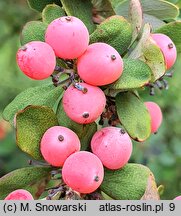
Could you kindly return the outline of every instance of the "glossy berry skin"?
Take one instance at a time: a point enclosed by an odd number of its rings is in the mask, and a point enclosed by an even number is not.
[[[25,75],[33,79],[38,80],[42,80],[48,78],[53,72],[55,68],[56,63],[56,59],[55,54],[52,48],[47,44],[43,42],[39,41],[33,41],[28,43],[19,49],[17,53],[17,62],[20,69]]]
[[[77,135],[71,130],[65,127],[59,126],[55,126],[48,129],[43,136],[41,140],[41,144],[40,149],[43,156],[46,161],[53,166],[58,167],[62,167],[66,159],[72,154],[80,150],[80,141]]]
[[[103,180],[104,175],[104,171],[103,166],[99,158],[95,155],[89,152],[84,151],[80,151],[71,155],[65,162],[62,171],[62,176],[65,183],[74,190],[78,192],[86,194],[95,191],[101,184]]]
[[[17,189],[19,190],[16,190],[10,193],[4,200],[34,200],[33,196],[26,190],[21,189]]]
[[[92,138],[91,143],[91,148],[93,153],[98,156],[98,157],[106,168],[110,169],[117,169],[121,168],[127,163],[130,158],[132,151],[132,142],[128,134],[122,129],[114,127],[106,127],[96,132]]]
[[[64,110],[69,118],[78,123],[83,124],[87,124],[93,122],[100,116],[104,109],[106,104],[106,98],[103,92],[100,88],[84,83],[80,83],[79,85],[84,88],[88,90],[85,94],[83,91],[79,90],[73,86],[70,86],[65,92],[63,98],[63,106]]]
[[[83,22],[79,19],[75,17],[71,16],[63,16],[51,22],[48,27],[45,36],[45,41],[54,49],[56,56],[57,56],[64,59],[73,59],[77,58],[83,54],[87,48],[89,43],[89,33],[86,27]]]
[[[160,48],[164,56],[166,64],[166,68],[167,70],[171,68],[174,64],[176,60],[177,56],[177,52],[176,47],[172,40],[166,35],[162,34],[152,34],[152,38]]]
[[[181,196],[178,196],[173,199],[175,200],[181,200]]]
[[[121,75],[123,70],[123,62],[121,57],[117,51],[112,47],[109,45],[105,43],[96,43],[89,45],[88,48],[84,54],[80,57],[78,59],[77,65],[78,73],[81,79],[82,79],[87,83],[96,86],[101,86],[106,85],[112,83],[118,79]]]
[[[152,102],[145,102],[145,106],[146,106],[149,112],[151,119],[151,131],[152,133],[156,133],[158,130],[162,122],[162,112],[160,108],[156,103]]]

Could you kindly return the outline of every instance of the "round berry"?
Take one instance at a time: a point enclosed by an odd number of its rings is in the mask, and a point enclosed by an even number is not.
[[[181,196],[178,196],[173,199],[175,200],[181,200]]]
[[[54,166],[59,167],[63,166],[64,163],[67,158],[72,154],[80,150],[80,141],[77,135],[71,130],[65,127],[59,126],[55,126],[48,129],[43,136],[41,140],[40,150],[45,160],[50,164]]]
[[[10,193],[4,200],[34,200],[33,196],[26,190],[21,189],[17,189],[19,190],[16,190]]]
[[[164,56],[166,64],[166,68],[169,69],[173,66],[176,60],[177,56],[177,52],[176,47],[172,40],[166,35],[162,34],[152,34],[152,39],[154,40],[161,50]]]
[[[73,59],[77,58],[83,54],[87,48],[89,43],[89,33],[86,27],[83,22],[79,19],[75,17],[71,16],[63,16],[51,22],[48,27],[45,36],[45,41],[54,49],[56,56],[57,56],[64,59]]]
[[[149,112],[151,119],[151,131],[152,133],[156,133],[160,126],[162,122],[162,112],[160,108],[156,103],[152,102],[145,102],[145,104]]]
[[[123,70],[123,62],[121,57],[117,51],[112,47],[109,45],[105,43],[96,43],[89,45],[88,48],[84,54],[80,57],[78,59],[77,65],[78,73],[81,79],[82,79],[87,83],[95,86],[99,86],[106,85],[112,83],[118,79],[121,75]]]
[[[62,176],[65,183],[74,190],[78,192],[86,194],[86,193],[90,193],[96,190],[101,184],[103,180],[104,172],[103,166],[99,158],[95,155],[89,152],[84,151],[80,151],[71,155],[65,162],[62,169]]]
[[[19,49],[17,53],[17,62],[19,67],[24,74],[29,77],[36,80],[40,80],[48,78],[53,72],[55,68],[56,62],[56,58],[53,49],[47,44],[43,42],[39,41],[33,41],[28,43]]]
[[[63,98],[63,106],[64,110],[68,116],[69,118],[78,123],[83,124],[87,124],[93,122],[100,116],[104,109],[106,104],[106,98],[103,92],[100,88],[86,84],[87,83],[80,83],[75,85],[77,87],[71,86],[65,91]]]
[[[98,156],[98,157],[106,168],[110,169],[117,169],[121,168],[127,163],[130,158],[132,151],[132,142],[128,134],[122,129],[114,127],[106,127],[96,132],[92,138],[91,143],[91,148],[93,153]]]

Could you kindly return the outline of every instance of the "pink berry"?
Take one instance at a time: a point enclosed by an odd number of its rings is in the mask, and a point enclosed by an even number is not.
[[[181,196],[178,196],[173,199],[175,200],[181,200]]]
[[[177,52],[176,47],[172,40],[166,35],[162,34],[152,34],[152,37],[153,39],[160,48],[164,56],[166,64],[166,68],[169,69],[173,66],[176,60],[177,56]]]
[[[89,33],[86,27],[83,22],[79,19],[75,17],[71,16],[64,16],[57,19],[56,19],[50,23],[47,29],[45,37],[45,41],[54,49],[56,56],[57,56],[64,59],[73,59],[77,58],[83,54],[87,48],[89,43]]]
[[[110,169],[117,169],[121,168],[127,163],[130,158],[132,151],[132,142],[128,134],[122,129],[114,127],[105,127],[95,133],[91,141],[91,148],[93,153],[98,156],[98,157],[106,168]]]
[[[59,167],[63,166],[64,163],[67,158],[72,154],[80,150],[80,141],[77,135],[71,130],[65,127],[59,126],[55,126],[50,128],[49,128],[42,137],[40,149],[43,156],[45,160],[49,163],[54,166]]]
[[[93,122],[100,116],[104,109],[106,104],[106,98],[103,92],[100,88],[86,84],[87,83],[80,83],[76,85],[79,89],[75,88],[74,86],[70,86],[65,92],[63,98],[63,106],[64,110],[68,116],[69,118],[78,123],[83,124],[87,124]],[[78,90],[81,88],[83,88],[83,90]]]
[[[112,83],[118,79],[121,75],[123,70],[123,62],[121,57],[117,51],[112,47],[109,45],[105,43],[96,43],[89,45],[87,50],[86,51],[82,56],[78,58],[77,67],[79,76],[87,83],[95,86],[99,86],[106,85]]]
[[[157,132],[157,131],[160,126],[162,122],[162,112],[160,108],[156,103],[152,102],[145,102],[145,105],[147,108],[151,117],[151,132],[153,133]]]
[[[24,74],[29,77],[36,80],[40,80],[48,78],[53,72],[55,68],[56,62],[56,58],[53,49],[47,44],[43,42],[39,41],[33,41],[28,43],[19,49],[17,53],[17,62],[19,67]]]
[[[21,189],[17,189],[19,190],[16,190],[10,193],[4,200],[34,200],[33,196],[26,190]]]
[[[95,155],[89,152],[84,151],[80,151],[71,155],[65,162],[62,171],[62,176],[65,183],[74,190],[81,193],[90,193],[96,190],[101,184],[103,180],[104,172],[103,166],[99,158]]]

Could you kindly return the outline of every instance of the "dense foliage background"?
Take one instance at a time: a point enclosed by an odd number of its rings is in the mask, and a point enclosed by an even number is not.
[[[158,134],[154,135],[145,143],[134,143],[138,146],[134,150],[131,160],[133,162],[145,164],[152,170],[156,178],[157,183],[164,186],[164,191],[160,199],[172,199],[181,193],[181,132],[180,128],[181,118],[181,67],[181,55],[180,55],[174,68],[174,75],[172,79],[168,78],[169,86],[169,90],[157,91],[155,96],[150,96],[148,90],[140,92],[145,100],[149,100],[157,102],[162,108],[164,119]],[[10,171],[27,165],[28,156],[26,155],[18,149],[15,143],[15,134],[7,123],[2,120],[2,112],[5,106],[21,91],[31,86],[37,86],[40,82],[36,81],[32,81],[24,76],[18,69],[16,63],[16,51],[20,45],[19,40],[19,35],[24,24],[29,20],[35,20],[39,18],[37,13],[29,9],[25,0],[8,0],[4,1],[0,1],[0,24],[1,28],[0,35],[0,113],[0,177]],[[170,0],[170,2],[181,4],[180,1],[175,0]]]

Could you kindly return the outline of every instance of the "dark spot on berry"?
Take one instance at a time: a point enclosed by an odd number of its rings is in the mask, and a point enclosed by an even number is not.
[[[111,55],[111,59],[114,60],[116,60],[116,56],[115,55]]]
[[[68,21],[71,21],[71,17],[69,16],[68,15],[65,19]]]
[[[82,90],[82,91],[84,94],[88,92],[88,89],[84,87]]]
[[[60,136],[59,134],[58,139],[61,143],[64,139],[65,138],[61,135]]]
[[[95,176],[94,181],[98,182],[99,180],[99,176]]]
[[[84,112],[82,116],[84,117],[82,118],[88,118],[89,117],[89,113],[88,112]]]
[[[173,48],[173,43],[169,43],[171,44],[168,44],[168,48],[171,49]]]
[[[123,129],[121,129],[120,132],[121,134],[125,134],[127,132]]]

